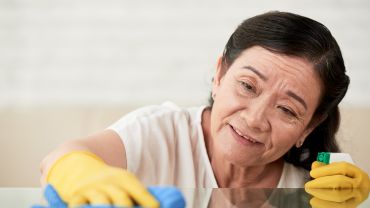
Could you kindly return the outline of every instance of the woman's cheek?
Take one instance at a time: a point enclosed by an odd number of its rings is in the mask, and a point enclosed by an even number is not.
[[[272,144],[274,148],[285,150],[290,149],[292,145],[294,145],[297,139],[297,138],[296,134],[293,134],[288,131],[278,131],[280,132],[276,132],[275,136],[274,137],[272,137],[276,139],[272,140]]]

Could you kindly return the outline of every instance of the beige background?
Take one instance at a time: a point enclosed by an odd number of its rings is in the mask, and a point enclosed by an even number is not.
[[[0,111],[0,126],[4,129],[0,133],[0,144],[2,151],[0,159],[1,169],[0,186],[17,186],[22,187],[35,186],[39,186],[39,173],[37,168],[41,160],[46,154],[60,143],[68,139],[76,138],[90,134],[103,129],[135,107],[129,107],[125,108],[112,106],[110,107],[90,107],[86,108],[82,107],[67,107],[11,109],[4,109]],[[356,163],[370,174],[369,152],[370,142],[369,136],[370,134],[369,122],[370,114],[370,108],[343,108],[343,120],[339,136],[339,140],[344,151],[350,153]]]
[[[129,111],[144,105],[157,104],[170,100],[181,106],[198,106],[205,103],[211,88],[211,78],[215,69],[215,64],[231,33],[242,20],[272,10],[288,11],[313,18],[328,27],[340,45],[351,82],[348,92],[343,101],[343,123],[339,137],[344,150],[350,153],[358,164],[370,173],[370,143],[370,57],[370,0],[327,0],[318,2],[310,0],[234,0],[226,1],[204,0],[136,0],[52,0],[0,0],[0,186],[38,186],[38,166],[41,159],[52,149],[65,140],[87,135],[103,129]]]

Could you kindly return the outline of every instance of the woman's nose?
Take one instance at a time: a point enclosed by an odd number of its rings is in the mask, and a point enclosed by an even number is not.
[[[245,108],[241,113],[241,117],[245,120],[249,128],[255,130],[264,132],[269,130],[271,126],[269,120],[267,116],[268,108],[268,102],[261,99],[259,100],[257,100],[247,103],[249,104]]]

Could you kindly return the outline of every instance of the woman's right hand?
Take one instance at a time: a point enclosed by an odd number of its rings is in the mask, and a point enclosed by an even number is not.
[[[56,190],[62,199],[69,207],[73,207],[85,204],[96,205],[134,206],[134,202],[138,205],[145,207],[151,207],[155,208],[159,207],[159,203],[147,190],[136,177],[135,175],[123,169],[106,165],[98,156],[86,151],[74,151],[64,155],[55,162],[47,175],[46,182],[51,184]]]
[[[365,189],[370,190],[370,180],[368,174],[357,166],[353,164],[346,162],[334,162],[327,165],[323,163],[315,161],[312,165],[312,169],[310,172],[311,177],[315,179],[310,181],[305,184],[305,188],[330,188],[334,189],[357,188],[361,188]]]

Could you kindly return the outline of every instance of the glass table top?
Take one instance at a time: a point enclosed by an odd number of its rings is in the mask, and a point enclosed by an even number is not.
[[[334,208],[343,207],[350,208],[354,207],[365,208],[370,208],[370,199],[368,199],[369,191],[360,189],[345,189],[341,190],[321,189],[308,190],[302,189],[285,189],[281,188],[271,189],[246,189],[240,188],[236,189],[230,188],[220,188],[216,189],[180,189],[185,197],[186,203],[188,208],[239,207],[248,207],[271,208],[276,207],[293,208],[301,207],[305,208],[318,207],[323,207]],[[0,197],[1,207],[12,208],[28,208],[35,204],[45,204],[42,195],[42,190],[39,188],[0,188]]]

